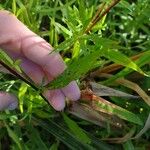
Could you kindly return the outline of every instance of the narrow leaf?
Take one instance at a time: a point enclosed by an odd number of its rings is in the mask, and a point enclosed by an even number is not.
[[[20,150],[22,150],[22,146],[21,146],[19,138],[13,130],[5,123],[5,125],[7,129],[7,131],[10,137],[17,145],[19,149]]]
[[[124,77],[130,73],[134,71],[129,68],[126,68],[122,70],[114,76],[107,80],[102,83],[107,84],[111,83],[118,78],[123,77]],[[150,50],[147,50],[147,52],[146,50],[144,54],[143,52],[143,55],[136,61],[134,62],[138,65],[137,66],[141,67],[150,62],[150,58],[149,60],[150,56]]]
[[[134,98],[138,98],[138,96],[135,96],[121,91],[113,89],[113,88],[108,87],[101,84],[96,83],[94,82],[90,82],[90,84],[92,87],[93,92],[98,96],[110,96],[123,97]]]
[[[58,88],[63,87],[73,80],[79,79],[80,77],[84,75],[90,70],[94,68],[98,58],[102,55],[102,52],[110,47],[111,47],[114,42],[113,41],[101,38],[100,39],[99,36],[92,35],[94,36],[84,36],[83,35],[82,40],[87,40],[87,38],[90,38],[92,40],[97,40],[95,39],[99,38],[98,42],[98,47],[97,45],[91,46],[92,45],[87,45],[84,50],[83,53],[82,52],[78,58],[76,58],[72,59],[72,60],[68,65],[67,69],[59,76],[49,84],[48,83],[47,87],[54,88]]]
[[[135,139],[141,137],[149,128],[150,130],[150,113],[143,128],[144,129],[140,129],[142,130],[132,139]]]
[[[103,108],[103,112],[104,111],[117,116],[123,119],[128,121],[139,125],[143,125],[143,123],[139,117],[135,114],[123,108],[121,108],[121,107],[114,104],[100,97],[95,97],[94,101],[93,99],[93,104],[92,104],[95,109],[98,110],[100,109],[100,112]]]
[[[116,50],[112,50],[108,49],[109,50],[105,50],[103,54],[105,57],[111,60],[116,63],[120,64],[124,66],[132,69],[144,75],[146,74],[138,67],[139,66],[135,64],[132,60],[122,53]]]
[[[75,136],[82,141],[86,143],[91,143],[91,140],[90,139],[85,133],[77,124],[77,123],[72,120],[66,115],[63,113],[63,117],[65,122],[69,128],[72,132],[72,134],[73,132]]]
[[[34,121],[40,125],[40,127],[44,129],[48,132],[53,135],[66,145],[71,149],[74,150],[80,149],[79,150],[85,149],[88,150],[94,150],[94,148],[89,145],[84,143],[80,141],[69,132],[61,126],[53,121],[51,120],[47,121],[49,122],[44,121],[44,123],[42,120],[35,118],[33,118]]]

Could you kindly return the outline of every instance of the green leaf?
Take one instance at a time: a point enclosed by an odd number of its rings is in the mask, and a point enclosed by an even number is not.
[[[41,6],[40,5],[36,11],[36,13],[40,14],[38,13],[47,14],[55,12],[56,14],[56,11],[59,11],[64,9],[67,8],[74,3],[75,3],[76,0],[69,0],[71,1],[67,1],[69,2],[65,4],[64,5],[53,8],[54,7],[49,8],[49,5],[47,9],[45,6],[45,8]]]
[[[0,116],[0,120],[3,120],[10,119],[12,115],[10,114],[5,114],[7,113],[2,114],[1,112]]]
[[[32,113],[36,114],[37,116],[44,119],[44,118],[47,119],[45,118],[50,118],[50,114],[49,113],[39,109],[34,109],[36,110],[32,110]]]
[[[71,149],[74,150],[82,150],[84,149],[89,150],[93,150],[95,149],[91,146],[79,140],[74,136],[67,130],[63,128],[63,127],[51,120],[47,121],[48,122],[44,121],[44,123],[42,120],[35,118],[33,118],[33,119],[40,127],[44,129],[48,132],[53,135],[67,146]]]
[[[107,49],[109,50],[105,50],[103,54],[104,56],[110,60],[111,60],[116,63],[119,64],[123,65],[124,66],[132,69],[144,75],[145,74],[132,60],[122,53],[117,50],[113,50]]]
[[[66,85],[73,80],[77,80],[78,79],[82,76],[84,75],[90,70],[94,68],[98,58],[102,55],[103,51],[112,46],[113,41],[101,38],[99,38],[99,36],[92,37],[95,35],[91,36],[84,36],[79,40],[87,40],[87,38],[91,38],[91,40],[96,40],[98,37],[98,45],[92,45],[82,46],[82,48],[87,48],[85,49],[84,49],[78,58],[74,58],[68,65],[67,69],[59,76],[45,87],[56,88],[58,88],[66,86]]]
[[[135,148],[131,140],[128,141],[124,143],[123,142],[123,146],[124,150],[135,150]]]
[[[16,0],[13,0],[12,3],[12,8],[13,14],[16,14]]]
[[[19,14],[23,16],[21,17],[23,17],[26,24],[30,27],[32,26],[29,16],[28,12],[26,7],[21,0],[16,0],[16,2],[18,5],[21,10],[22,8],[22,14]]]
[[[22,72],[20,68],[20,67],[22,60],[20,59],[16,59],[18,60],[14,61],[14,67],[20,74]]]
[[[0,49],[0,60],[1,60],[6,64],[12,68],[16,69],[19,73],[21,73],[20,66],[19,68],[21,60],[19,59],[15,61],[12,60],[5,52]]]
[[[105,111],[112,114],[117,116],[123,119],[128,121],[139,125],[143,125],[143,123],[139,117],[135,114],[123,108],[121,108],[121,107],[107,101],[100,99],[102,100],[100,100],[97,102],[95,102],[95,106],[96,104],[100,109],[104,109],[104,111]]]
[[[0,49],[0,60],[3,60],[3,62],[10,66],[13,66],[13,61],[5,52]]]
[[[73,44],[76,39],[77,38],[70,38],[66,40],[57,46],[55,48],[56,51],[66,50],[67,49]]]
[[[63,31],[63,32],[71,37],[72,36],[72,32],[70,31],[66,28],[60,24],[59,23],[55,23],[55,25]]]
[[[80,50],[80,45],[79,41],[76,41],[74,44],[72,55],[72,58],[74,58],[78,57]]]
[[[7,129],[8,134],[12,140],[16,143],[19,149],[22,150],[22,148],[19,138],[13,130],[5,123],[5,125]]]
[[[107,80],[103,82],[103,84],[107,84],[111,83],[118,78],[123,77],[124,77],[130,73],[134,71],[129,68],[126,68],[122,70],[114,76],[109,79],[107,79]],[[146,50],[148,51],[145,51],[141,57],[137,60],[134,62],[138,65],[137,66],[141,67],[145,65],[146,64],[150,63],[150,58],[149,60],[150,56],[150,50]]]
[[[31,126],[30,125],[31,134],[31,138],[35,146],[36,145],[37,145],[38,149],[47,150],[48,150],[47,146],[45,144],[42,140],[39,134],[41,132],[39,132],[34,128]]]
[[[54,143],[50,148],[49,150],[58,150],[58,144],[56,143]]]
[[[74,135],[79,139],[81,139],[79,140],[89,144],[90,142],[91,144],[91,140],[90,139],[83,130],[79,127],[77,123],[72,120],[66,115],[64,114],[66,113],[63,113],[63,117],[65,122]]]
[[[20,87],[19,90],[18,94],[19,102],[20,102],[19,105],[21,113],[23,113],[23,109],[24,97],[27,91],[28,87],[28,85],[23,82]]]
[[[75,80],[79,78],[83,75],[87,73],[90,69],[92,69],[96,61],[99,57],[101,54],[100,50],[96,48],[94,48],[94,50],[90,53],[86,54],[85,56],[81,56],[76,59],[72,60],[72,61],[68,66],[66,70],[59,76],[49,84],[47,86],[51,88],[58,88],[63,87],[73,80]]]

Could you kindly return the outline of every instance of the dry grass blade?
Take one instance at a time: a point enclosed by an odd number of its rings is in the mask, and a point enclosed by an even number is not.
[[[134,98],[138,98],[138,96],[135,96],[121,91],[113,89],[113,88],[108,87],[101,84],[99,84],[95,82],[90,82],[90,84],[94,93],[98,96],[108,96],[123,97]]]
[[[141,137],[149,128],[150,130],[150,113],[149,115],[143,128],[144,129],[140,129],[142,130],[133,138],[131,139],[136,139]]]
[[[96,125],[103,127],[105,127],[105,118],[101,115],[99,115],[99,113],[92,109],[93,108],[88,105],[76,102],[74,102],[74,104],[73,102],[69,108],[68,112],[78,117],[88,121]]]
[[[124,125],[123,121],[117,117],[111,114],[107,113],[106,113],[102,110],[101,112],[100,110],[98,111],[93,108],[92,105],[84,103],[76,102],[75,102],[71,104],[68,110],[68,112],[78,117],[88,121],[96,125],[103,127],[107,127],[107,126],[109,123],[112,127],[117,128],[122,128]]]
[[[146,103],[150,106],[150,98],[142,88],[137,84],[126,79],[117,79],[116,82],[133,90],[137,93],[139,94],[139,95],[145,102]]]
[[[133,82],[126,79],[120,78],[116,80],[115,81],[115,82],[120,84],[130,89],[131,89],[137,93],[145,102],[146,103],[150,106],[150,98],[144,90],[137,84]],[[105,73],[102,74],[96,75],[100,77],[104,77],[109,78],[113,76],[109,74],[103,74]]]
[[[125,136],[118,138],[107,138],[102,140],[107,141],[111,143],[119,143],[117,144],[122,143],[123,143],[129,140],[130,138],[131,140],[131,138],[134,134],[136,130],[134,126]]]

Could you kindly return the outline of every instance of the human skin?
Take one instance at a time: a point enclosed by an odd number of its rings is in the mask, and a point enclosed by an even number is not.
[[[26,74],[35,84],[39,85],[44,84],[44,85],[56,78],[59,75],[65,70],[66,66],[58,52],[54,52],[52,46],[43,39],[34,33],[30,30],[11,13],[9,11],[1,10],[0,11],[0,48],[6,52],[13,60],[17,60],[17,59],[21,60],[21,65],[20,63],[21,68]],[[65,101],[66,97],[71,100],[74,101],[78,100],[80,97],[80,91],[78,86],[76,82],[72,81],[70,84],[65,87],[60,89],[50,90],[46,90],[42,93],[48,101],[53,107],[55,109],[59,111],[64,109],[65,105]],[[4,101],[2,96],[0,94],[0,105],[2,105],[1,101]],[[5,99],[5,102],[10,101],[10,95],[9,100]]]

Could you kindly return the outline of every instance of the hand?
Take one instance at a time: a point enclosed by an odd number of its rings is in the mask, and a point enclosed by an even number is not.
[[[44,82],[44,84],[45,84],[51,81],[59,75],[65,70],[66,66],[63,61],[63,60],[60,55],[56,52],[52,52],[53,49],[50,44],[49,44],[43,39],[31,31],[12,14],[11,13],[7,11],[1,10],[0,13],[0,48],[1,48],[14,60],[20,59],[21,61],[21,67],[22,69],[34,83],[40,85]],[[65,97],[69,98],[69,99],[74,101],[79,99],[80,97],[80,91],[75,81],[72,81],[69,85],[61,89],[51,90],[47,90],[43,92],[43,94],[51,105],[57,110],[63,110],[65,106]],[[2,104],[1,102],[3,97],[0,94],[0,105]],[[4,101],[7,102],[7,100]]]

